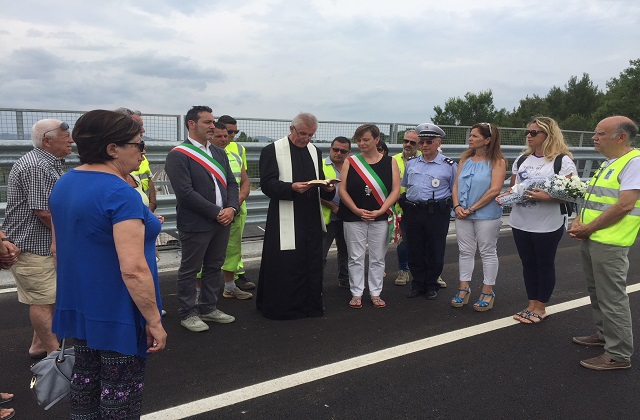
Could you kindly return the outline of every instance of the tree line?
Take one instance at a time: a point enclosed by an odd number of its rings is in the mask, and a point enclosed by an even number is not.
[[[504,108],[497,110],[493,102],[493,94],[491,89],[477,93],[467,92],[463,98],[455,97],[448,99],[443,107],[435,106],[432,121],[439,125],[453,125],[470,126],[478,122],[492,122],[501,127],[525,127],[533,115],[549,116],[555,119],[563,130],[574,130],[587,131],[592,130],[600,119],[613,115],[624,115],[636,121],[640,121],[640,59],[629,60],[630,66],[621,72],[619,76],[611,79],[606,83],[606,91],[601,91],[585,72],[581,78],[572,75],[563,88],[554,85],[544,97],[535,94],[520,100],[518,107],[510,111]]]

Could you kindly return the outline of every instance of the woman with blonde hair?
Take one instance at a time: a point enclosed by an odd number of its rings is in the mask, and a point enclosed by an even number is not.
[[[529,302],[527,308],[514,315],[514,319],[525,324],[537,324],[549,317],[545,310],[555,287],[555,258],[558,245],[566,228],[567,220],[567,213],[562,201],[554,198],[541,189],[535,188],[525,192],[526,201],[513,206],[509,219],[517,249],[523,266],[523,275]],[[556,121],[551,118],[542,116],[533,118],[526,131],[527,147],[523,154],[513,163],[510,187],[527,179],[540,178],[548,178],[554,175],[569,176],[578,172]]]
[[[467,304],[471,295],[470,283],[473,272],[476,249],[479,249],[483,267],[483,287],[478,301],[473,305],[473,309],[480,312],[492,309],[495,296],[493,291],[498,271],[497,242],[502,221],[502,209],[494,199],[499,195],[505,179],[507,162],[500,149],[501,137],[498,127],[489,123],[480,123],[472,126],[469,138],[469,149],[462,154],[459,162],[456,179],[452,189],[453,208],[456,218],[455,222],[459,251],[459,262],[460,280],[458,292],[451,300],[451,307],[461,307]]]

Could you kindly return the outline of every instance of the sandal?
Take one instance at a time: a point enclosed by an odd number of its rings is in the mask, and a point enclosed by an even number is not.
[[[371,299],[371,301],[374,307],[377,308],[382,308],[386,307],[386,303],[378,296],[372,296]]]
[[[362,308],[362,304],[361,297],[359,296],[353,296],[350,301],[348,305],[352,308]]]
[[[4,408],[0,408],[0,420],[7,420],[12,419],[15,415],[15,410],[11,408],[6,409]]]
[[[473,305],[473,309],[476,311],[481,312],[487,311],[493,308],[495,297],[495,292],[487,293],[482,292],[481,295],[480,299]],[[483,299],[487,296],[491,298],[488,301]]]
[[[467,289],[458,289],[458,293],[453,297],[450,303],[451,307],[457,308],[461,307],[467,304],[469,300],[471,291],[469,286]],[[459,296],[462,292],[466,293],[464,297]]]
[[[0,392],[0,404],[3,404],[12,401],[14,397],[14,395],[10,393],[6,393]]]
[[[538,324],[542,322],[547,319],[550,315],[548,314],[544,316],[542,316],[536,313],[529,311],[528,310],[526,315],[522,317],[523,319],[529,321],[527,322],[520,321],[521,323],[528,324]]]

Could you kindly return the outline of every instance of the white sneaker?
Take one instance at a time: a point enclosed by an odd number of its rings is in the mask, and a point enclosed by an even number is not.
[[[190,331],[195,332],[199,332],[209,330],[209,326],[201,320],[201,318],[195,315],[193,315],[181,321],[181,325]]]
[[[406,285],[409,281],[409,272],[407,271],[400,270],[397,277],[395,281],[395,285],[397,285],[401,286]]]
[[[446,282],[440,277],[437,280],[437,282],[440,288],[446,288],[447,286]]]
[[[207,321],[220,323],[224,324],[234,322],[235,318],[217,309],[212,312],[208,314],[202,314],[198,317],[203,321]]]
[[[234,298],[242,300],[249,299],[253,297],[252,293],[246,292],[242,290],[238,287],[236,286],[233,290],[229,291],[225,288],[223,292],[223,297],[228,298]]]

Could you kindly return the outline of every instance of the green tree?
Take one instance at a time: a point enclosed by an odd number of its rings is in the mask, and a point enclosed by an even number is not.
[[[444,109],[438,105],[434,107],[435,114],[432,119],[435,124],[442,125],[461,125],[468,126],[480,122],[494,122],[498,116],[506,114],[505,110],[496,110],[493,100],[493,95],[491,89],[476,94],[469,92],[465,93],[464,98],[457,97],[448,99],[445,103]]]
[[[240,142],[257,142],[257,140],[256,140],[251,137],[247,136],[245,132],[240,132],[236,138],[235,141]]]
[[[630,67],[622,71],[618,78],[613,78],[607,82],[607,91],[603,99],[602,104],[595,113],[596,120],[613,115],[623,115],[628,117],[637,122],[640,120],[640,59],[629,61]]]

